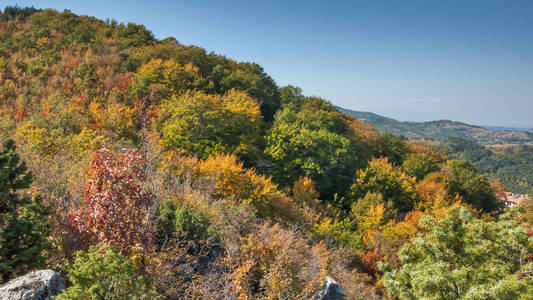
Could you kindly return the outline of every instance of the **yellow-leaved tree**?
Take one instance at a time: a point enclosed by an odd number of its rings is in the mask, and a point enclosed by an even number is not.
[[[169,149],[174,149],[182,154],[197,155],[201,158],[206,158],[211,155],[232,153],[246,160],[254,158],[259,154],[257,146],[261,138],[262,119],[259,107],[253,99],[244,92],[232,90],[222,96],[206,94],[202,92],[189,92],[179,96],[173,96],[162,104],[159,121],[156,127],[161,136],[163,145]]]
[[[212,195],[218,198],[231,198],[240,203],[250,205],[256,209],[258,214],[263,217],[278,218],[285,220],[297,220],[300,214],[293,200],[278,190],[278,186],[270,181],[272,179],[256,174],[255,170],[243,168],[243,163],[239,162],[236,156],[232,155],[216,155],[199,162],[193,170],[196,177],[209,177],[213,178],[215,188]]]
[[[366,169],[357,171],[357,177],[356,181],[352,186],[352,195],[356,200],[364,197],[369,193],[381,193],[384,201],[391,201],[393,208],[399,211],[407,211],[412,209],[416,198],[415,187],[415,178],[408,175],[399,168],[388,161],[387,157],[375,158],[370,161]]]

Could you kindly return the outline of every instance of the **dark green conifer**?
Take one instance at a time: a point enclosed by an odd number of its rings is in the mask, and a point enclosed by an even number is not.
[[[45,257],[43,252],[48,246],[47,235],[50,229],[46,219],[48,213],[47,208],[43,205],[41,197],[37,194],[31,199],[26,196],[20,195],[20,191],[28,188],[32,182],[32,175],[27,170],[25,163],[21,161],[12,139],[4,141],[3,148],[0,152],[0,277],[1,281],[7,281],[14,275],[18,275],[40,266],[44,263]]]

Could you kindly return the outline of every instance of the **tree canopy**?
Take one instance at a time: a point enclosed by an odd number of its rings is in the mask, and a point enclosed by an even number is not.
[[[456,141],[439,148],[383,132],[345,113],[326,99],[304,95],[301,88],[290,85],[281,88],[258,64],[237,61],[193,45],[184,45],[174,38],[157,39],[144,25],[98,19],[50,9],[7,7],[0,15],[0,157],[0,283],[35,269],[46,267],[68,275],[68,288],[59,298],[153,299],[161,296],[170,299],[311,299],[321,288],[326,275],[338,281],[349,299],[377,299],[386,297],[413,298],[526,298],[531,291],[531,221],[533,213],[530,201],[505,214],[495,193],[502,189],[494,174],[501,174],[503,184],[512,181],[528,186],[530,147],[492,151]],[[496,170],[486,168],[487,157],[503,160]]]
[[[428,216],[421,219],[422,234],[403,246],[399,253],[402,266],[399,270],[395,270],[389,265],[382,265],[382,269],[385,273],[383,278],[384,284],[391,295],[396,295],[401,299],[518,299],[527,298],[531,295],[533,286],[533,263],[530,256],[533,249],[533,239],[529,230],[519,223],[520,212],[515,209],[508,212],[500,222],[477,219],[463,207],[457,206],[450,209],[441,221]]]

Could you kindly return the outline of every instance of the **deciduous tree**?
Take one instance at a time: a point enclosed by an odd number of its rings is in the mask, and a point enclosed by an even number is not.
[[[471,162],[464,160],[452,160],[448,162],[443,171],[445,175],[449,178],[449,184],[451,192],[459,194],[465,202],[477,209],[481,209],[485,212],[493,212],[501,208],[503,204],[497,198],[489,180],[486,174],[481,173]]]
[[[161,113],[157,127],[165,147],[177,150],[183,154],[196,155],[201,158],[206,158],[210,155],[233,153],[243,159],[250,160],[258,156],[257,144],[260,140],[262,121],[259,106],[245,93],[232,90],[222,96],[208,95],[202,92],[190,92],[178,97],[174,97],[163,103]]]
[[[288,107],[277,113],[273,126],[266,137],[267,143],[266,151],[272,162],[271,173],[277,182],[284,185],[292,183],[302,176],[308,177],[315,182],[322,198],[333,199],[335,193],[344,195],[353,179],[353,171],[365,163],[366,154],[361,147],[360,139],[349,130],[349,126],[338,112],[322,99],[309,99],[300,108]]]
[[[115,242],[121,245],[123,249],[128,250],[135,246],[142,247],[150,241],[150,234],[147,230],[148,220],[148,209],[152,203],[154,195],[143,190],[142,184],[145,179],[143,168],[143,161],[140,154],[134,149],[126,150],[121,154],[117,154],[114,150],[103,148],[94,152],[88,176],[89,180],[85,187],[85,199],[82,207],[74,213],[70,220],[72,225],[86,238],[85,243],[90,245],[101,242]]]
[[[352,196],[356,199],[364,197],[367,193],[371,192],[375,193],[378,192],[382,194],[384,201],[391,201],[393,208],[399,211],[407,211],[413,208],[416,197],[415,190],[415,178],[406,174],[399,168],[390,163],[386,157],[374,159],[370,161],[368,167],[364,170],[357,171],[357,177],[356,181],[352,186]]]

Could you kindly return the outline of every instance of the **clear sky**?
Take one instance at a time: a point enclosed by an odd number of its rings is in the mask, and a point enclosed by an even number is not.
[[[143,24],[159,38],[173,36],[182,43],[202,46],[208,50],[241,61],[257,62],[281,85],[291,84],[301,87],[306,95],[318,95],[346,108],[374,112],[402,120],[420,121],[438,119],[449,119],[484,125],[533,127],[533,0],[470,0],[326,1],[256,1],[206,0],[142,1],[88,0],[84,1],[50,0],[0,1],[4,5],[34,6],[40,8],[70,9],[74,13]]]

